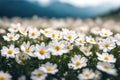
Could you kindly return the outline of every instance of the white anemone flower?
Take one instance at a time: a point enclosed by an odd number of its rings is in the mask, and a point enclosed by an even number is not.
[[[15,47],[12,43],[9,47],[3,46],[1,51],[1,55],[6,57],[7,58],[15,58],[15,55],[19,53],[19,51],[20,53],[19,48],[15,48]]]
[[[113,33],[108,29],[102,29],[100,32],[100,36],[103,37],[108,37],[112,35]]]
[[[36,44],[35,51],[34,53],[37,58],[38,56],[38,59],[43,59],[43,60],[47,58],[50,58],[50,52],[48,50],[48,46],[45,46],[45,43],[41,43],[40,45]]]
[[[75,56],[71,58],[71,62],[69,63],[68,64],[69,67],[74,69],[74,70],[78,69],[82,69],[80,68],[87,66],[87,59],[84,57],[79,56],[81,55],[75,55]]]
[[[38,69],[35,69],[31,74],[31,79],[34,80],[45,80],[45,79],[47,76],[47,74],[42,71]]]
[[[76,33],[77,32],[75,32],[71,30],[71,31],[67,29],[62,29],[63,33],[62,31],[62,34],[65,40],[69,41],[69,42],[73,43],[74,41],[78,36]]]
[[[19,23],[15,24],[11,24],[9,29],[8,30],[8,31],[13,32],[18,32],[18,31],[21,26],[21,24]]]
[[[19,39],[20,35],[19,34],[11,33],[7,33],[7,36],[3,36],[4,40],[9,41],[15,41]]]
[[[88,46],[81,46],[80,49],[84,54],[85,56],[89,56],[93,53],[90,51],[92,46],[86,47]]]
[[[98,59],[105,62],[115,63],[116,61],[116,60],[112,54],[105,53],[99,54],[101,53],[97,53]]]
[[[12,80],[12,76],[8,73],[6,73],[2,71],[0,71],[0,80]]]
[[[62,41],[53,40],[53,41],[49,43],[49,50],[52,54],[53,55],[57,55],[55,56],[59,55],[63,55],[63,53],[66,53],[65,44],[64,45]]]
[[[29,28],[28,31],[29,29],[28,33],[29,32],[28,34],[29,38],[35,39],[39,37],[40,35],[40,31],[36,28]]]
[[[86,37],[86,42],[90,43],[91,44],[96,44],[96,42],[94,38],[90,36],[88,37]]]
[[[29,40],[26,44],[26,42],[23,42],[23,43],[20,47],[22,51],[30,56],[34,57],[34,56],[33,52],[35,48],[34,45],[30,45],[30,44]]]
[[[103,39],[98,43],[99,47],[99,49],[104,51],[105,52],[110,51],[116,47],[114,39],[113,38],[113,41],[111,37],[107,37],[109,38]]]
[[[94,78],[94,72],[91,70],[87,68],[85,69],[83,69],[82,73],[78,75],[78,79],[81,80],[93,80]]]
[[[41,70],[46,73],[53,74],[57,73],[58,72],[57,65],[49,62],[45,63],[47,64],[43,64],[38,68]]]
[[[97,68],[102,71],[112,75],[117,75],[117,70],[115,68],[114,64],[103,62],[98,62],[97,64]]]

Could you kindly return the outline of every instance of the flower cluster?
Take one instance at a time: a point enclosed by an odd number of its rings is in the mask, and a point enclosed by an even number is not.
[[[45,29],[39,29],[35,27],[25,27],[18,23],[19,24],[13,24],[6,30],[6,34],[4,33],[0,35],[1,39],[0,46],[1,44],[0,50],[1,48],[0,56],[1,54],[0,59],[3,60],[3,65],[0,66],[1,69],[2,67],[2,70],[7,71],[11,73],[11,75],[2,71],[0,73],[0,80],[11,80],[13,74],[13,79],[19,79],[26,80],[24,79],[30,80],[28,79],[37,80],[55,80],[53,79],[62,80],[77,80],[75,79],[82,80],[99,80],[104,78],[108,78],[115,79],[119,76],[120,60],[120,33],[114,34],[111,30],[103,28],[101,30],[99,27],[95,27],[88,31],[89,34],[88,34],[81,32],[75,32],[74,30],[64,29],[66,28],[58,29],[49,29],[51,28]],[[16,68],[17,71],[11,70],[11,66],[15,66],[12,68]],[[20,71],[21,66],[22,68],[26,71]],[[6,64],[7,67],[3,68]],[[104,74],[106,75],[101,75]],[[111,77],[109,76],[112,75]]]

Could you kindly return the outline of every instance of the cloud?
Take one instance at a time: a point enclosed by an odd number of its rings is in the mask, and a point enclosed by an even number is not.
[[[109,5],[112,6],[118,7],[119,6],[120,8],[120,0],[59,0],[60,2],[70,4],[77,7],[93,7],[105,4],[107,5],[107,3],[109,7]]]

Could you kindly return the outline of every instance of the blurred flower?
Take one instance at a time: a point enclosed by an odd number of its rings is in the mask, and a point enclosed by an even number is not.
[[[9,73],[5,73],[2,71],[0,71],[0,80],[13,80],[11,79],[12,77]]]

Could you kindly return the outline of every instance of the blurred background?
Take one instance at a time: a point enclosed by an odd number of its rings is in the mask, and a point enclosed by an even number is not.
[[[104,16],[110,16],[118,18],[120,18],[120,0],[0,0],[0,17],[6,17],[10,18],[18,16],[19,17],[27,17],[29,18],[34,16],[35,15],[40,16],[38,17],[42,17],[53,18],[51,17],[60,18],[64,18],[69,17],[76,18],[80,18],[84,19],[89,18],[94,18]]]

